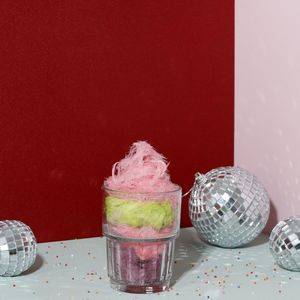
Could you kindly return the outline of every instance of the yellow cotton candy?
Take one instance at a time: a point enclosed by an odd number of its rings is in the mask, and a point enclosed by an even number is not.
[[[124,199],[116,198],[118,197],[107,196],[105,200],[105,204],[106,216],[108,222],[112,224],[125,224],[129,226],[136,227],[151,227],[157,230],[170,226],[173,222],[175,216],[174,211],[170,202],[166,200],[161,202],[155,201],[141,201]]]

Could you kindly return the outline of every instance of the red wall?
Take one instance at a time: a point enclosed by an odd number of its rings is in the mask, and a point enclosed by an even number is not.
[[[192,186],[194,173],[199,170],[205,172],[214,167],[233,164],[233,1],[200,0],[188,1],[31,1],[0,1],[1,62],[0,67],[0,196],[1,202],[0,219],[19,219],[31,226],[39,241],[44,241],[96,236],[101,234],[101,185],[105,177],[110,175],[111,165],[124,156],[131,143],[137,140],[148,140],[171,161],[170,169],[173,181],[182,185],[185,192]],[[182,226],[189,225],[186,196],[183,200]]]

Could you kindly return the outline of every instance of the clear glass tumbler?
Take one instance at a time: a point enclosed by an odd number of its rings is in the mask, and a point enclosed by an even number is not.
[[[104,187],[103,212],[103,232],[106,237],[108,274],[110,278],[111,286],[115,289],[120,291],[136,293],[151,293],[163,291],[169,288],[173,267],[174,246],[175,240],[179,235],[181,200],[181,187],[177,186],[174,190],[166,192],[123,192],[109,189]]]

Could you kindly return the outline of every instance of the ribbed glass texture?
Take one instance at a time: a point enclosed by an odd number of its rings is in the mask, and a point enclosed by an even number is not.
[[[148,241],[129,241],[126,239],[117,238],[115,239],[107,238],[107,250],[108,274],[111,279],[111,283],[114,288],[123,291],[137,293],[151,293],[165,290],[169,288],[170,280],[172,273],[175,238],[170,238],[166,240]]]

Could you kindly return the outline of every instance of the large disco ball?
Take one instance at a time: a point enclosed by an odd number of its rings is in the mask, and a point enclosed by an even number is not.
[[[265,227],[269,216],[270,204],[268,195],[263,185],[259,182],[255,176],[246,170],[239,167],[221,167],[212,170],[204,175],[197,173],[195,183],[192,189],[189,202],[189,215],[192,223],[199,234],[200,238],[214,245],[229,248],[245,245],[257,237]]]
[[[278,265],[283,268],[293,271],[300,271],[300,216],[294,216],[279,222],[274,228],[271,233],[269,240],[269,246],[270,250]]]

